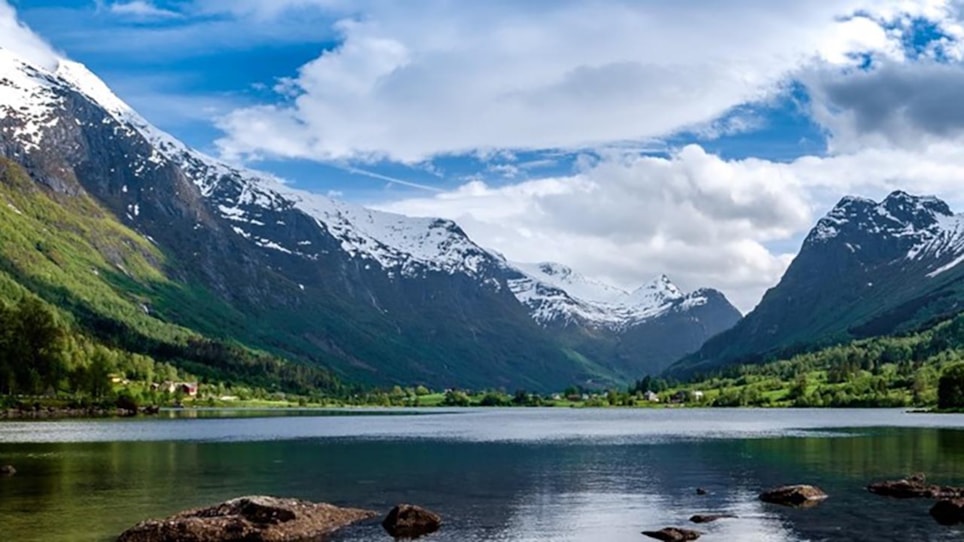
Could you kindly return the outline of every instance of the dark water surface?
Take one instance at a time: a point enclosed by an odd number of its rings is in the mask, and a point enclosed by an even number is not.
[[[443,530],[429,539],[441,542],[521,541],[643,541],[640,531],[672,525],[685,526],[693,513],[733,513],[740,517],[698,527],[707,541],[798,541],[963,540],[964,530],[940,527],[928,516],[929,501],[892,501],[865,492],[867,482],[924,470],[936,481],[964,486],[964,415],[908,414],[894,410],[627,410],[509,409],[448,411],[362,412],[351,415],[323,415],[318,412],[230,417],[212,411],[195,418],[0,423],[0,464],[14,464],[19,472],[14,478],[0,479],[0,541],[107,541],[138,521],[247,494],[290,496],[386,511],[397,502],[415,502],[440,512],[446,520]],[[793,510],[760,503],[755,497],[762,488],[787,483],[812,483],[823,487],[832,497],[814,510]],[[354,527],[335,538],[340,542],[390,540],[376,523]],[[710,496],[696,496],[696,487],[708,488]]]

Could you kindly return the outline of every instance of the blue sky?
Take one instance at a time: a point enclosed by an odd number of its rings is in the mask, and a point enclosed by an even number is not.
[[[959,0],[840,0],[836,2],[652,0],[450,2],[434,0],[406,3],[381,0],[8,0],[23,23],[62,53],[87,65],[148,120],[193,146],[224,159],[276,173],[298,187],[395,212],[455,218],[474,239],[519,261],[558,260],[594,277],[628,287],[665,272],[686,288],[720,287],[746,311],[779,279],[813,222],[846,193],[878,198],[897,188],[934,194],[964,206],[964,161],[956,156],[964,135],[964,110],[953,98],[964,83],[961,6]]]
[[[332,26],[347,15],[341,10],[299,9],[276,20],[252,23],[287,28],[290,32],[265,31],[248,39],[243,36],[250,23],[229,12],[202,13],[185,1],[120,2],[81,0],[14,0],[22,20],[68,56],[87,65],[121,96],[153,123],[195,147],[217,155],[216,140],[224,134],[216,125],[217,118],[236,108],[280,100],[272,88],[282,79],[294,76],[302,65],[338,47],[342,41]],[[342,198],[369,203],[411,192],[413,188],[385,181],[376,174],[442,189],[452,189],[469,179],[481,178],[497,185],[539,176],[572,173],[577,153],[554,149],[520,151],[511,163],[531,164],[509,177],[499,157],[482,157],[472,152],[443,155],[415,165],[386,160],[354,160],[258,159],[257,167],[277,173],[298,186],[314,191],[338,193]],[[753,116],[755,124],[751,130],[717,134],[681,130],[656,140],[644,140],[645,152],[664,154],[668,149],[694,142],[730,159],[755,156],[784,161],[825,151],[825,136],[799,103],[805,97],[800,89],[790,89],[773,103],[750,107],[739,107],[721,119]],[[578,152],[593,153],[593,149],[585,147]],[[132,9],[116,8],[134,4]]]

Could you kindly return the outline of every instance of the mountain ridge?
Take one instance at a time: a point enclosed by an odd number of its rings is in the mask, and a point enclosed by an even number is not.
[[[601,331],[599,327],[579,321],[578,340],[546,332],[528,305],[522,304],[510,285],[527,276],[499,255],[474,243],[455,222],[434,218],[414,218],[371,210],[292,188],[272,176],[232,166],[194,150],[147,122],[82,65],[62,59],[53,71],[25,63],[9,51],[0,49],[0,154],[20,163],[32,179],[63,197],[91,196],[165,254],[156,269],[181,286],[167,292],[154,316],[189,325],[210,335],[232,338],[285,357],[331,367],[338,376],[353,382],[427,384],[432,386],[517,387],[556,389],[575,383],[612,384],[655,369],[645,349],[666,350],[662,335],[649,332],[640,352],[612,353],[626,329]],[[707,324],[684,308],[678,292],[664,284],[664,291],[637,291],[638,303],[673,299],[659,316],[675,311],[675,327],[686,328],[671,351],[691,351],[735,316],[724,313],[724,324]],[[195,313],[177,290],[196,290],[224,305],[217,322]],[[729,306],[722,294],[713,299]]]
[[[928,323],[955,315],[964,308],[964,214],[954,214],[946,203],[934,196],[913,196],[898,189],[880,201],[850,196],[844,197],[814,226],[779,284],[768,290],[760,304],[733,329],[710,340],[697,353],[682,360],[670,369],[670,374],[684,375],[737,363],[757,362],[849,340],[909,331]]]

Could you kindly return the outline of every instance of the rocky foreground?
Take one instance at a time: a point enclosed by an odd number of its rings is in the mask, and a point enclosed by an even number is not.
[[[307,501],[260,496],[250,496],[230,500],[215,506],[185,511],[165,519],[144,521],[126,531],[118,538],[118,542],[291,542],[317,540],[349,525],[375,517],[377,513],[367,510],[337,507],[329,504],[318,504]]]

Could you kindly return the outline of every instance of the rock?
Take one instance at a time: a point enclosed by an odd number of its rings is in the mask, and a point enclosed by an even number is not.
[[[939,524],[947,526],[953,526],[964,522],[964,499],[954,499],[950,500],[943,500],[936,503],[930,510],[930,514]]]
[[[17,472],[15,468],[11,465],[4,465],[0,467],[0,476],[7,477],[14,476]]]
[[[412,539],[427,535],[438,531],[441,526],[441,516],[415,505],[401,504],[392,509],[381,524],[391,537]]]
[[[817,505],[829,496],[820,489],[814,486],[808,485],[791,485],[776,488],[766,491],[759,496],[760,500],[765,502],[787,506],[800,507],[808,507]]]
[[[668,527],[657,531],[643,531],[642,534],[648,537],[667,542],[681,542],[697,540],[701,536],[701,532],[673,527]]]
[[[189,510],[162,520],[149,520],[142,522],[121,534],[117,542],[218,542],[222,541],[269,542],[315,540],[326,536],[343,527],[376,516],[374,512],[359,509],[341,508],[328,504],[318,504],[301,500],[259,496],[250,496],[230,500],[212,507]]]
[[[708,494],[707,490],[703,488],[697,488],[696,490],[696,494],[700,496],[704,496]]]
[[[917,474],[904,479],[872,483],[866,487],[871,492],[883,496],[901,499],[917,498],[940,499],[951,499],[964,497],[964,488],[949,487],[927,484],[924,474]]]
[[[738,517],[731,514],[698,514],[691,517],[690,520],[691,522],[700,524],[713,522],[722,519],[732,519]]]

